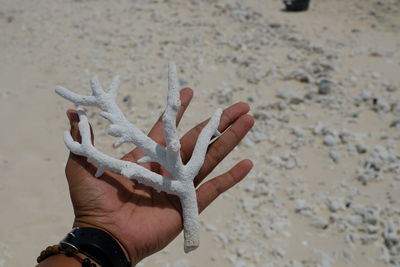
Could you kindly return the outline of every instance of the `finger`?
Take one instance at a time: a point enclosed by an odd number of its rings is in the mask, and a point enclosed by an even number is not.
[[[193,96],[193,90],[189,88],[185,88],[180,91],[181,106],[176,119],[177,127],[184,113],[189,105],[191,100]],[[162,119],[163,114],[162,114],[149,132],[148,136],[161,145],[165,145],[164,134]],[[144,152],[138,149],[135,149],[125,155],[122,159],[134,161],[144,156]]]
[[[201,212],[211,203],[222,193],[226,191],[239,182],[249,173],[253,166],[253,163],[249,160],[243,160],[237,164],[231,169],[227,172],[201,185],[197,191],[197,197],[199,212]]]
[[[79,117],[76,110],[70,109],[68,110],[67,111],[67,116],[69,120],[70,124],[71,130],[70,130],[72,138],[76,141],[80,143],[81,143],[81,136],[80,134],[78,125],[79,121]],[[92,127],[89,125],[90,126],[91,138],[92,143],[94,146],[94,136]]]
[[[213,144],[211,144],[207,152],[203,165],[200,170],[194,181],[195,187],[197,187],[203,180],[224,158],[235,148],[254,125],[254,120],[251,115],[245,114],[239,118],[225,131],[221,137],[216,140]]]
[[[189,105],[191,100],[193,96],[193,90],[189,88],[185,88],[180,91],[180,95],[181,105],[177,115],[176,121],[176,125],[177,127],[185,111]],[[165,145],[164,134],[162,119],[163,114],[158,119],[157,121],[150,131],[148,135],[150,137],[158,143],[164,145]]]
[[[87,158],[82,156],[77,155],[71,152],[70,152],[66,167],[67,178],[70,179],[70,177],[75,177],[76,171],[82,171],[87,172],[87,174],[93,173],[96,171],[93,165],[87,162]],[[71,129],[70,128],[71,135],[74,141],[81,142],[81,137],[78,125],[79,121],[79,117],[76,111],[71,109],[67,111],[67,116],[69,120]],[[92,143],[94,143],[94,137],[92,127],[90,126],[91,135]],[[83,177],[83,175],[80,176]]]
[[[203,128],[208,122],[207,119],[192,129],[181,138],[181,152],[182,160],[185,164],[189,160],[192,154],[194,148],[197,141],[198,136]],[[225,109],[221,117],[220,122],[218,129],[219,132],[223,132],[233,123],[240,117],[248,112],[250,108],[246,103],[240,102]]]
[[[69,109],[68,111],[67,109],[67,116],[69,120],[70,124],[70,132],[73,139],[73,140],[78,142],[81,143],[81,138],[78,126],[79,121],[79,117],[76,111],[76,110]]]

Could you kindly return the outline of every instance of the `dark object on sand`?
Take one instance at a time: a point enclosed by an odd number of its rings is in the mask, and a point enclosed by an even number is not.
[[[288,11],[305,11],[308,9],[310,0],[283,0],[284,3],[286,7],[287,12]]]
[[[322,95],[327,95],[331,93],[331,90],[332,82],[326,79],[323,79],[319,81],[318,86],[318,93]]]

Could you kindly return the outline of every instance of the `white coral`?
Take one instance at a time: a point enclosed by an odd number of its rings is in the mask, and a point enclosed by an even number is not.
[[[190,160],[184,165],[180,155],[180,143],[176,128],[176,117],[181,104],[179,96],[176,68],[175,63],[169,63],[168,80],[168,91],[167,104],[163,119],[166,147],[161,146],[128,121],[116,103],[117,92],[120,84],[118,76],[114,78],[108,90],[104,92],[96,76],[91,81],[92,96],[86,96],[79,95],[61,87],[56,88],[56,93],[68,100],[78,105],[98,107],[103,111],[99,114],[110,122],[108,133],[120,139],[113,145],[118,146],[126,142],[131,142],[145,152],[146,156],[140,159],[137,163],[152,162],[158,162],[173,176],[164,177],[137,164],[129,161],[119,160],[104,154],[95,148],[91,142],[90,129],[87,117],[83,110],[77,110],[80,121],[78,125],[82,138],[82,143],[74,141],[69,131],[64,132],[64,140],[67,147],[75,154],[87,157],[88,161],[98,165],[98,169],[95,175],[99,178],[105,170],[110,170],[160,191],[176,195],[180,198],[183,213],[184,229],[184,251],[188,252],[195,249],[199,246],[199,233],[198,210],[196,192],[193,181],[203,164],[210,140],[215,135],[220,135],[217,129],[222,112],[219,108],[211,118],[206,126],[202,130],[199,136]]]

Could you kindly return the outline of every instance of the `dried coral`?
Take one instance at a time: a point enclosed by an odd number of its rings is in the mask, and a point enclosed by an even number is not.
[[[199,246],[199,232],[198,211],[195,187],[193,181],[203,164],[207,149],[212,137],[220,134],[217,129],[222,112],[219,108],[211,118],[206,126],[202,130],[199,136],[190,160],[184,165],[180,155],[180,144],[176,126],[176,117],[181,104],[180,102],[176,67],[174,63],[170,63],[168,75],[168,93],[166,110],[163,116],[164,131],[166,146],[161,146],[128,121],[116,103],[117,92],[120,84],[118,77],[114,78],[108,90],[104,91],[96,77],[91,80],[92,96],[86,96],[79,95],[61,87],[56,87],[56,93],[68,100],[78,105],[97,107],[103,111],[99,114],[111,123],[108,132],[112,136],[120,138],[113,146],[118,146],[127,142],[133,143],[145,152],[146,156],[140,159],[137,163],[156,162],[163,166],[171,175],[171,177],[164,177],[130,161],[119,160],[104,154],[95,148],[91,142],[90,129],[87,117],[83,110],[78,110],[79,120],[79,128],[83,141],[79,143],[72,139],[70,132],[66,131],[64,135],[65,144],[73,153],[87,157],[88,161],[99,165],[95,176],[100,177],[106,169],[121,174],[130,179],[134,179],[141,183],[152,187],[157,190],[176,195],[180,198],[183,213],[184,229],[184,251],[188,252],[195,249]]]

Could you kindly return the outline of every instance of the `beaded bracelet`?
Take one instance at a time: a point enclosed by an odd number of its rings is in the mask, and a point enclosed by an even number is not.
[[[37,261],[39,263],[52,256],[60,254],[64,254],[68,257],[73,257],[79,261],[81,260],[81,266],[84,267],[96,267],[97,265],[91,261],[88,257],[82,259],[75,254],[68,252],[63,251],[60,247],[59,245],[54,245],[52,246],[48,246],[45,250],[41,251],[40,255],[38,256]]]

